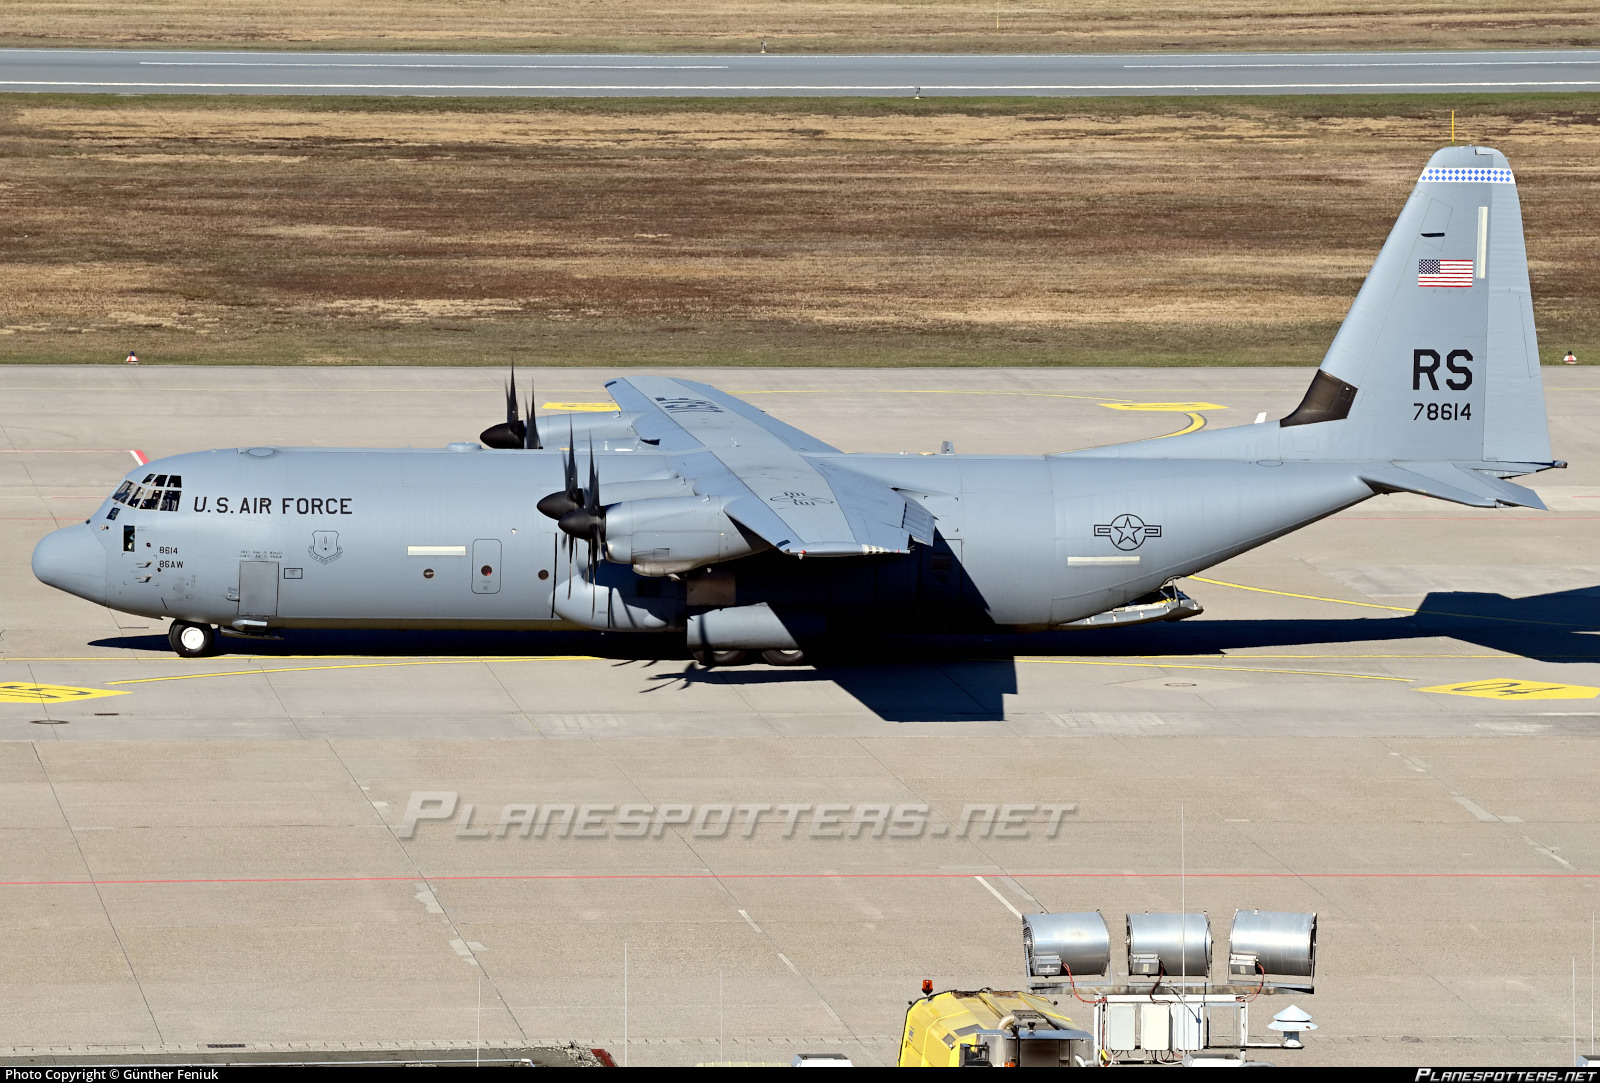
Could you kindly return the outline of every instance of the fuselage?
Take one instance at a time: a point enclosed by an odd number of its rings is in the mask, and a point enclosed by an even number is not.
[[[1028,631],[1066,624],[1116,607],[1372,495],[1346,463],[1177,460],[1159,463],[1068,456],[838,455],[849,470],[888,484],[929,510],[938,527],[934,543],[908,554],[802,560],[769,551],[679,576],[653,578],[601,560],[591,587],[587,545],[568,538],[534,505],[563,484],[562,451],[490,451],[473,444],[443,450],[258,448],[205,451],[161,459],[133,471],[87,522],[48,535],[34,553],[34,571],[45,582],[119,611],[255,631],[299,627],[679,630],[696,612],[762,606],[804,618],[818,631]],[[674,473],[675,457],[640,444],[596,448],[601,500],[693,489]]]

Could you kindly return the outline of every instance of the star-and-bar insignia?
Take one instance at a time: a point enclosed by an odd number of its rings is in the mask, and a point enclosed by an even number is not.
[[[1109,537],[1117,548],[1123,550],[1130,550],[1138,548],[1146,538],[1162,536],[1162,526],[1154,524],[1147,524],[1138,516],[1126,513],[1116,516],[1110,524],[1096,524],[1093,528],[1094,537]]]

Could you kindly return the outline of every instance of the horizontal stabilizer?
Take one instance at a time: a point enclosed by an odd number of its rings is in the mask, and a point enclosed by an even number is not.
[[[1475,507],[1519,506],[1548,511],[1541,498],[1532,490],[1493,475],[1481,466],[1446,462],[1410,462],[1403,464],[1390,462],[1369,464],[1360,469],[1360,479],[1378,491],[1408,492]]]

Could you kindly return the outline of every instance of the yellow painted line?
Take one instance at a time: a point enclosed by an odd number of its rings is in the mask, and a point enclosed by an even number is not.
[[[1033,391],[999,391],[944,389],[876,389],[867,388],[850,390],[824,389],[740,390],[730,391],[726,394],[739,396],[789,394],[838,394],[843,395],[894,394],[961,395],[1015,397],[1043,397],[1095,401],[1104,405],[1108,399],[1115,400],[1115,396],[1097,395],[1082,395]]]
[[[1592,699],[1600,694],[1600,688],[1587,686],[1505,679],[1489,679],[1416,689],[1423,692],[1458,695],[1496,699]]]
[[[586,402],[546,402],[542,404],[542,409],[566,412],[619,412],[619,407],[614,403]]]
[[[32,704],[57,703],[99,698],[127,693],[114,690],[20,683],[2,683],[0,687],[0,703],[25,703]]]
[[[1153,412],[1185,412],[1190,413],[1208,410],[1223,410],[1225,406],[1207,402],[1102,402],[1101,405],[1110,409],[1128,411]]]
[[[401,667],[410,666],[445,665],[481,663],[600,660],[597,656],[540,656],[515,658],[479,658],[348,664],[324,666],[289,667],[213,672],[133,679],[107,682],[113,685],[121,685],[212,678],[216,677],[269,675],[278,673]]]
[[[1254,592],[1360,607],[1385,610],[1415,615],[1421,611],[1415,608],[1391,606],[1281,591],[1238,584],[1196,576],[1191,576],[1196,581]],[[1429,615],[1491,622],[1525,624],[1549,627],[1574,628],[1589,628],[1588,624],[1577,624],[1562,622],[1553,622],[1438,611],[1430,611]]]
[[[1191,576],[1195,581],[1258,593],[1360,607],[1414,614],[1418,611],[1413,608],[1391,606],[1310,595],[1250,586],[1197,576]]]
[[[1158,439],[1179,436],[1197,431],[1205,426],[1206,420],[1203,415],[1196,413],[1188,413],[1189,424],[1181,429],[1155,438]]]
[[[1050,659],[1019,659],[1014,661],[1042,664],[1145,668],[1203,670],[1281,674],[1308,675],[1410,683],[1411,678],[1377,675],[1262,667],[1165,663],[1140,663],[1121,661],[1064,660]]]

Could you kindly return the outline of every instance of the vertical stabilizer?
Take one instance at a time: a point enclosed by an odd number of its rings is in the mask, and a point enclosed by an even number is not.
[[[1392,460],[1547,462],[1550,453],[1519,202],[1513,174],[1504,156],[1487,147],[1445,147],[1432,156],[1332,344],[1302,405],[1282,421],[1284,452],[1294,457],[1370,458]]]
[[[1361,463],[1437,464],[1426,469],[1458,482],[1454,464],[1498,478],[1552,466],[1519,203],[1513,174],[1504,156],[1488,147],[1454,146],[1437,151],[1426,166],[1299,406],[1277,423],[1236,427],[1071,454],[1096,457],[1339,461]],[[1373,484],[1420,492],[1407,469]],[[1472,487],[1489,505],[1509,498],[1492,484],[1473,480]],[[1518,503],[1536,499],[1519,488]]]

